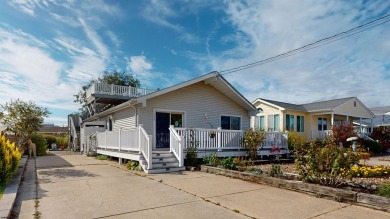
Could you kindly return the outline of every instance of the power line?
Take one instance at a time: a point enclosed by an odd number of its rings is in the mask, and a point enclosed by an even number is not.
[[[351,29],[337,34],[330,37],[324,38],[315,42],[306,45],[275,56],[255,62],[222,71],[220,71],[221,75],[229,74],[256,66],[261,65],[291,56],[325,45],[345,38],[359,33],[377,26],[381,25],[390,21],[390,14],[384,16],[359,26],[355,27]]]

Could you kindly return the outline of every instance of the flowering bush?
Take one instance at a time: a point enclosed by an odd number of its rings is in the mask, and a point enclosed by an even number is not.
[[[258,157],[258,148],[264,140],[266,135],[265,131],[257,129],[250,129],[245,132],[243,141],[244,141],[245,146],[247,149],[247,154],[250,159],[256,160]]]
[[[7,141],[5,137],[0,131],[0,190],[5,187],[10,179],[17,170],[21,159],[21,154],[19,150],[15,145],[15,144],[10,142],[8,139]]]
[[[357,137],[357,135],[356,131],[355,131],[352,123],[346,122],[338,122],[340,123],[336,123],[332,128],[332,137],[335,143],[337,143],[342,142],[342,143],[345,147],[349,147],[351,144],[351,142],[346,142],[347,138],[352,137]]]
[[[386,175],[390,175],[390,167],[387,167],[382,165],[380,166],[373,166],[375,167],[367,166],[353,166],[352,168],[348,169],[342,169],[342,173],[344,176],[357,177],[378,177]]]
[[[302,136],[296,132],[291,131],[289,132],[288,133],[288,137],[287,142],[288,140],[288,146],[289,150],[294,150],[296,146],[305,145],[306,143],[306,139]]]
[[[319,183],[319,184],[334,187],[339,187],[344,181],[346,177],[342,174],[342,170],[349,169],[355,164],[359,162],[358,154],[336,144],[332,142],[318,142],[313,141],[308,145],[302,145],[295,147],[295,163],[298,171],[305,181]]]

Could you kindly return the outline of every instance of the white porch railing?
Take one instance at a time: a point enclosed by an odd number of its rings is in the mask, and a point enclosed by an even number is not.
[[[323,140],[332,135],[332,130],[325,130],[323,131],[312,131],[311,136],[311,140],[317,139],[318,140]]]
[[[240,130],[222,130],[221,128],[215,129],[190,128],[189,129],[185,128],[175,128],[179,135],[184,137],[184,142],[185,148],[193,141],[195,141],[191,143],[197,144],[197,148],[201,150],[204,149],[216,149],[220,150],[225,149],[236,149],[245,148],[242,142],[243,134],[244,136],[244,131]]]
[[[92,94],[116,95],[118,96],[139,97],[154,92],[154,90],[143,88],[139,88],[128,86],[123,86],[110,84],[100,83],[93,83],[86,91],[86,95],[87,99],[92,96]]]
[[[97,132],[96,136],[97,138],[97,147],[100,148],[105,149],[109,149],[121,151],[121,150],[132,151],[139,151],[139,147],[138,138],[139,128],[130,128],[132,129],[127,129],[123,130],[113,131]]]
[[[147,135],[146,131],[140,126],[139,127],[139,150],[140,152],[144,157],[147,163],[147,168],[148,170],[152,169],[152,137],[151,135]]]
[[[184,163],[183,149],[184,143],[184,137],[179,135],[174,128],[174,127],[172,124],[169,128],[170,134],[170,151],[175,155],[179,162],[179,167],[183,167]]]
[[[185,128],[175,128],[175,129],[179,135],[184,137],[184,144],[186,149],[191,140],[192,139],[197,146],[199,150],[206,149],[216,149],[220,151],[227,149],[234,149],[236,150],[245,149],[245,146],[243,142],[243,138],[245,132],[241,130],[222,130],[221,128],[215,129],[207,129],[193,128],[189,129]],[[272,149],[273,148],[284,149],[288,149],[287,137],[287,133],[281,132],[266,132],[266,136],[264,142],[260,145],[260,148]]]

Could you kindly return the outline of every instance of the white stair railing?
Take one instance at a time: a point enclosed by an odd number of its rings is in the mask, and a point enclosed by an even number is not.
[[[178,160],[179,162],[179,167],[183,167],[184,163],[183,149],[184,143],[184,137],[179,135],[174,128],[174,127],[172,124],[169,128],[170,134],[170,152],[174,152],[173,153]]]
[[[147,163],[147,169],[150,170],[152,169],[152,137],[151,135],[147,135],[146,131],[143,129],[141,125],[139,125],[139,148],[140,152],[144,157]]]
[[[72,150],[76,150],[77,148],[77,140],[78,140],[76,128],[75,129],[75,124],[73,120],[72,116],[69,116],[70,128],[70,130],[72,138],[72,143],[71,148]]]

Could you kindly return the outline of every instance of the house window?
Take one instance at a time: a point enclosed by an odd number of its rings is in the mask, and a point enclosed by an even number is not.
[[[298,114],[297,119],[297,132],[304,132],[304,116],[299,116]]]
[[[260,130],[264,130],[265,128],[265,117],[264,116],[260,116],[259,121],[259,128]]]
[[[268,115],[268,131],[279,131],[279,114],[274,114],[276,115]]]
[[[327,130],[327,118],[318,118],[318,131],[323,131]]]
[[[354,107],[356,107],[356,101],[354,101]]]
[[[240,117],[228,116],[221,116],[221,125],[222,129],[233,130],[240,130],[241,126],[241,119]]]
[[[294,131],[294,115],[286,114],[286,130],[290,131]]]
[[[265,128],[265,116],[256,116],[255,119],[255,125],[254,123],[255,128],[257,128],[261,130],[264,130]]]

